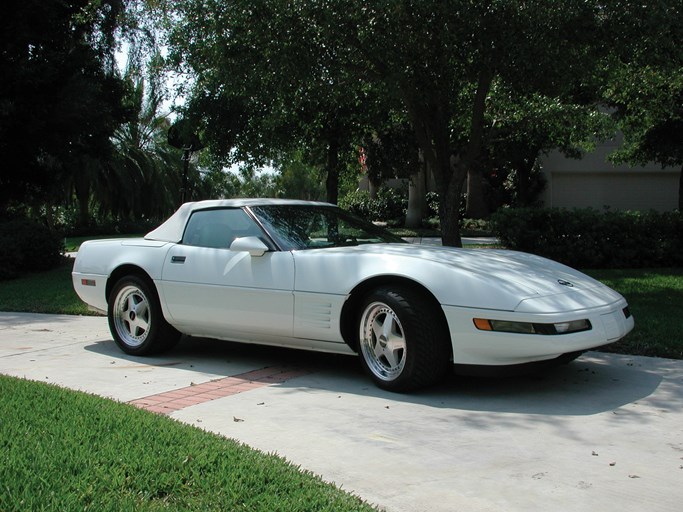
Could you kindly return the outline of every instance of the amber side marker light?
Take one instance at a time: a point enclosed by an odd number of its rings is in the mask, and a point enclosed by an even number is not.
[[[477,318],[473,319],[475,325],[479,330],[492,331],[493,329],[489,320]]]

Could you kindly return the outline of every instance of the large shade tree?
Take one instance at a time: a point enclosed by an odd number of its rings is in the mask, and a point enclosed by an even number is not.
[[[504,111],[498,103],[525,105],[558,102],[581,107],[587,116],[596,111],[595,92],[611,67],[633,59],[633,43],[674,0],[666,0],[646,7],[624,0],[533,0],[522,2],[510,0],[388,0],[381,2],[350,0],[315,2],[303,0],[235,0],[228,3],[215,0],[178,0],[170,11],[174,29],[169,43],[180,63],[187,65],[196,81],[190,103],[215,133],[210,137],[224,154],[247,156],[268,155],[268,150],[317,145],[327,151],[328,198],[332,198],[339,150],[356,136],[359,124],[365,123],[378,132],[382,126],[372,113],[394,108],[406,112],[425,162],[434,174],[442,201],[440,213],[444,244],[460,245],[458,213],[464,182],[491,152],[487,147],[495,128],[492,113]],[[529,119],[543,119],[534,112]]]
[[[493,92],[497,99],[487,114],[487,126],[484,148],[475,168],[483,174],[497,174],[499,178],[505,177],[506,191],[510,196],[508,200],[511,206],[525,207],[534,205],[542,189],[543,183],[536,174],[539,157],[556,148],[569,158],[581,158],[585,152],[593,150],[597,142],[614,135],[614,124],[605,109],[595,109],[597,98],[554,98],[537,94],[520,98],[498,89],[494,84]],[[472,185],[468,180],[467,214],[469,214]]]
[[[604,87],[605,99],[614,109],[614,114],[624,135],[624,144],[612,157],[614,161],[640,165],[655,161],[663,166],[676,166],[681,168],[678,190],[678,209],[683,211],[683,3],[679,0],[670,0],[658,3],[657,7],[626,2],[623,8],[623,15],[633,18],[644,18],[647,24],[642,30],[630,34],[632,39],[630,44],[631,52],[630,58],[618,62]]]
[[[169,4],[167,11],[170,15],[169,46],[178,68],[187,72],[192,84],[185,114],[200,126],[212,152],[224,158],[226,163],[244,161],[263,164],[281,158],[282,154],[303,151],[313,163],[318,163],[325,169],[327,200],[336,203],[343,160],[352,156],[350,149],[368,121],[369,89],[358,76],[339,66],[335,47],[322,44],[319,27],[309,22],[301,5],[281,2],[238,0],[227,3],[220,0],[179,0]]]
[[[551,98],[578,97],[593,86],[596,76],[616,43],[624,20],[613,14],[620,9],[620,1],[581,0],[481,1],[468,0],[428,1],[392,0],[381,2],[346,0],[323,2],[271,0],[221,2],[214,0],[180,0],[174,19],[180,21],[172,43],[182,60],[190,64],[198,80],[195,90],[215,108],[221,101],[231,123],[241,120],[240,137],[251,141],[241,147],[264,148],[308,134],[308,141],[325,140],[332,156],[336,141],[348,139],[348,128],[359,123],[358,113],[373,111],[365,107],[379,97],[361,94],[379,85],[381,102],[400,102],[413,127],[424,160],[434,174],[442,198],[440,215],[445,245],[460,245],[458,211],[464,181],[483,153],[487,137],[487,113],[493,106],[492,85],[497,84],[517,97],[540,94]],[[343,132],[344,137],[329,137]]]
[[[482,155],[486,142],[487,114],[496,98],[491,93],[493,84],[498,83],[517,97],[539,94],[550,97],[564,97],[572,89],[574,97],[591,87],[607,56],[612,52],[621,25],[613,16],[619,2],[601,1],[544,0],[522,2],[510,1],[395,1],[372,3],[356,0],[325,3],[306,3],[306,18],[318,26],[323,39],[320,43],[333,48],[340,58],[339,64],[367,79],[381,82],[403,102],[413,125],[422,154],[434,173],[442,200],[440,213],[444,245],[459,245],[458,210],[462,188],[468,173]]]
[[[115,73],[114,54],[115,42],[114,35],[124,8],[124,0],[64,0],[59,2],[34,0],[9,0],[3,4],[3,13],[0,19],[0,66],[3,76],[0,86],[0,152],[2,159],[0,178],[0,213],[13,202],[36,205],[53,203],[65,197],[65,184],[71,183],[74,175],[90,167],[93,161],[111,156],[111,135],[128,114],[121,101],[124,93],[124,83]]]

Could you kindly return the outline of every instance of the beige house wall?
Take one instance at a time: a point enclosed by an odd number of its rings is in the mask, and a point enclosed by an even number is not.
[[[678,189],[680,169],[674,168],[665,168],[653,163],[646,166],[632,167],[625,165],[615,165],[607,161],[607,157],[617,146],[617,142],[609,142],[601,145],[593,152],[584,156],[581,160],[568,159],[556,150],[541,160],[542,170],[547,180],[547,186],[541,198],[547,207],[582,208],[589,207],[601,209],[606,207],[617,210],[649,210],[668,211],[676,209],[678,204]]]

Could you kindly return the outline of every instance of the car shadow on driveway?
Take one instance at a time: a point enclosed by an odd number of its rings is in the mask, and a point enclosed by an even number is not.
[[[167,354],[151,357],[130,356],[120,351],[112,340],[101,340],[86,346],[86,350],[142,365],[180,369],[215,375],[219,378],[232,376],[243,372],[277,365],[305,370],[306,375],[272,385],[295,392],[315,390],[340,394],[350,394],[400,403],[408,403],[443,409],[470,411],[551,415],[591,415],[614,410],[650,396],[658,389],[663,379],[659,373],[642,367],[637,358],[613,354],[590,352],[571,363],[532,374],[506,377],[470,377],[450,375],[441,384],[407,394],[392,393],[377,388],[362,371],[356,358],[345,356],[200,338],[183,337],[178,346]],[[667,394],[666,407],[683,406],[683,391]]]

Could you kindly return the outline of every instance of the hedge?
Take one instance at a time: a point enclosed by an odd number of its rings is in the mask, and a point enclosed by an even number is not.
[[[490,226],[503,245],[511,249],[537,254],[579,268],[638,268],[675,267],[683,265],[683,214],[676,212],[599,211],[592,209],[550,209],[527,208],[523,209],[500,209],[492,216]]]
[[[382,188],[378,191],[376,199],[371,199],[367,191],[357,190],[349,193],[339,200],[339,206],[363,218],[373,221],[393,221],[402,223],[406,214],[407,204],[407,200],[401,192],[390,188]]]
[[[61,261],[63,249],[63,240],[61,236],[40,223],[25,219],[16,219],[0,223],[0,280],[13,278],[24,272],[48,270],[57,266]]]

